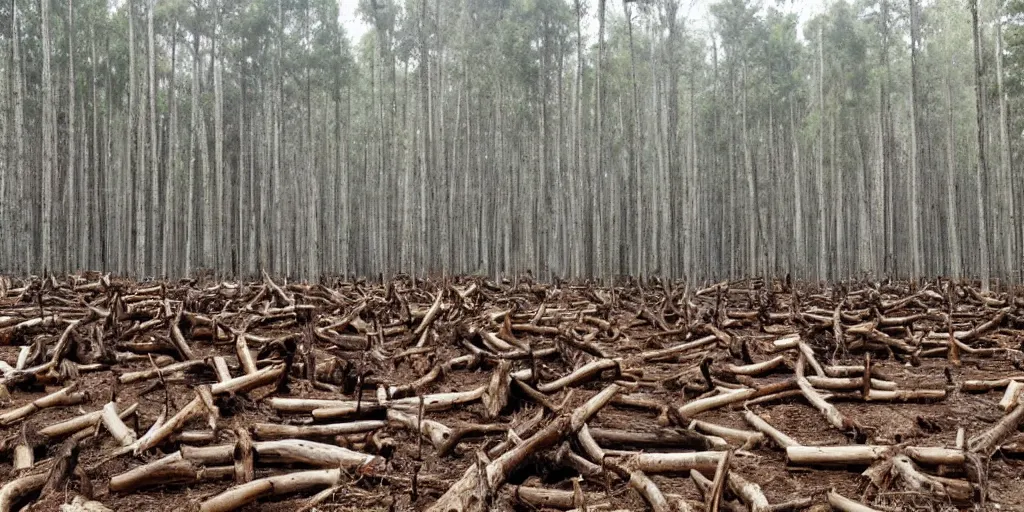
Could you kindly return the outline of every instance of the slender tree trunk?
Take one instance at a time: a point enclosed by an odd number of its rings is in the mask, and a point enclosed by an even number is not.
[[[51,252],[54,241],[52,235],[52,219],[56,214],[53,207],[53,185],[56,162],[55,154],[56,150],[55,128],[56,124],[55,102],[51,72],[50,13],[49,1],[42,1],[41,5],[43,60],[42,76],[43,102],[42,108],[43,114],[42,122],[43,130],[42,152],[41,217],[41,263],[44,269],[54,270],[55,261]]]
[[[149,210],[150,221],[148,230],[154,237],[150,245],[150,252],[146,257],[146,264],[145,271],[149,274],[154,273],[156,268],[158,243],[165,244],[169,241],[165,237],[161,241],[155,240],[155,235],[160,229],[161,224],[160,213],[160,182],[159,163],[157,157],[158,144],[157,137],[156,98],[156,58],[154,20],[155,0],[150,0],[147,11],[148,59],[149,105],[149,161],[151,165],[151,184]],[[164,224],[169,223],[169,219],[163,219]]]
[[[984,115],[983,84],[978,16],[978,0],[971,0],[969,6],[972,18],[973,44],[974,58],[977,137],[977,165],[975,177],[976,198],[978,219],[978,239],[980,254],[979,268],[982,288],[986,293],[989,289],[990,271],[988,237],[987,238],[986,208],[985,177],[987,173],[987,166],[985,152],[985,138],[984,134],[985,120]]]
[[[1013,185],[1013,165],[1008,122],[1008,104],[1007,93],[1004,87],[1002,9],[1000,8],[995,22],[996,40],[995,48],[996,54],[996,66],[997,92],[999,108],[1000,159],[1001,167],[1001,184],[1000,188],[1003,201],[1003,209],[1007,217],[1003,221],[1002,225],[1011,227],[1009,233],[1002,237],[1003,242],[1005,273],[1012,281],[1016,281],[1016,272],[1021,270],[1020,258],[1015,258],[1017,247],[1017,223]]]
[[[36,263],[33,254],[33,245],[31,235],[35,208],[31,198],[32,192],[28,184],[31,173],[26,167],[25,148],[24,95],[25,91],[23,67],[20,49],[20,38],[19,11],[16,0],[11,0],[12,14],[11,20],[12,28],[12,45],[13,73],[15,80],[13,91],[14,101],[14,127],[16,172],[18,173],[18,193],[19,201],[27,211],[23,221],[18,228],[19,233],[18,242],[23,251],[22,270],[30,273]]]
[[[792,147],[793,173],[794,214],[792,223],[795,248],[790,253],[791,257],[790,262],[792,272],[798,275],[802,275],[806,267],[804,262],[807,249],[804,239],[803,223],[804,219],[802,169],[800,155],[798,133],[796,125],[795,106],[795,100],[790,98],[790,130],[792,139],[791,143]]]
[[[919,139],[918,86],[918,68],[919,18],[917,0],[910,0],[911,41],[911,81],[910,96],[911,118],[911,148],[910,152],[911,166],[909,194],[911,253],[911,279],[916,280],[921,277],[922,269],[921,222],[921,210],[918,195],[918,190],[920,178],[920,168],[921,146]]]
[[[819,113],[818,140],[819,144],[816,178],[818,237],[818,250],[817,254],[818,266],[817,279],[825,279],[829,278],[827,262],[826,235],[825,197],[824,178],[825,130],[824,95],[824,67],[823,44],[823,29],[819,27],[818,40],[819,45],[818,52],[819,63],[818,98]]]
[[[177,35],[178,23],[176,18],[172,24],[171,47],[171,66],[169,70],[169,95],[170,116],[168,132],[169,140],[168,147],[167,170],[165,184],[166,195],[164,204],[163,231],[161,251],[161,274],[165,277],[179,268],[170,251],[172,247],[177,247],[179,233],[174,228],[179,225],[174,210],[179,207],[177,193],[180,186],[179,175],[178,115],[176,80],[177,50]],[[190,191],[186,191],[185,198],[190,198]]]
[[[77,239],[77,232],[80,228],[79,221],[82,208],[76,193],[78,189],[76,182],[78,175],[75,138],[76,131],[75,122],[76,109],[74,38],[74,13],[73,0],[69,0],[67,7],[67,20],[65,29],[67,33],[68,49],[68,73],[67,77],[68,97],[68,109],[66,115],[67,123],[66,127],[67,173],[64,194],[65,207],[64,212],[64,245],[65,251],[62,262],[63,269],[70,271],[77,270],[82,265],[78,258],[84,248],[77,248],[71,241]]]
[[[215,202],[212,220],[213,228],[210,234],[213,241],[212,250],[213,254],[206,253],[211,260],[219,274],[227,267],[222,249],[231,246],[231,241],[226,239],[224,227],[227,218],[224,211],[225,179],[223,101],[222,78],[222,67],[220,53],[220,25],[221,21],[219,1],[214,0],[212,7],[214,11],[214,25],[211,43],[211,65],[213,69],[214,97],[214,153],[215,165],[214,186]]]
[[[190,114],[190,141],[188,173],[185,191],[186,203],[186,231],[184,247],[184,270],[186,276],[191,276],[193,260],[192,249],[196,241],[195,194],[195,183],[196,175],[199,171],[199,156],[198,152],[200,115],[199,107],[200,69],[200,39],[197,31],[193,36],[192,70]],[[195,13],[198,18],[199,13],[197,8]]]
[[[954,130],[955,128],[954,117],[953,89],[951,80],[947,78],[946,82],[947,88],[947,103],[948,107],[946,153],[947,166],[946,187],[947,235],[950,277],[961,277],[963,270],[958,224],[959,220],[959,211],[956,198],[956,180],[957,182]]]

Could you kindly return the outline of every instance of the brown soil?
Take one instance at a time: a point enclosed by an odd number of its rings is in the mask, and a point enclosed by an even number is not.
[[[858,426],[858,433],[838,431],[800,395],[749,405],[749,409],[803,445],[824,446],[856,444],[953,448],[960,427],[968,440],[990,428],[1007,413],[998,406],[1004,386],[980,393],[961,390],[964,381],[1022,377],[1020,348],[1024,333],[1024,301],[1007,292],[983,294],[972,287],[942,281],[915,288],[908,284],[848,283],[825,289],[754,280],[724,283],[701,290],[632,281],[615,288],[484,281],[473,278],[426,282],[401,279],[385,284],[336,282],[325,285],[281,285],[279,294],[265,281],[240,284],[103,281],[96,274],[56,280],[4,280],[0,287],[0,360],[14,367],[23,346],[33,347],[23,371],[13,371],[3,379],[10,396],[0,399],[0,415],[73,383],[88,395],[82,404],[44,409],[0,428],[0,476],[3,482],[47,469],[61,442],[38,435],[40,428],[101,408],[111,399],[118,375],[153,368],[149,359],[113,363],[113,353],[150,353],[181,358],[173,346],[170,326],[181,307],[185,312],[177,322],[196,359],[224,356],[234,378],[242,375],[233,339],[244,332],[254,359],[263,351],[262,367],[294,358],[285,392],[272,383],[241,394],[216,397],[220,415],[215,444],[234,444],[233,428],[248,428],[257,423],[311,424],[311,415],[279,413],[267,403],[269,397],[352,399],[360,386],[366,403],[375,403],[378,388],[415,382],[436,366],[476,351],[481,354],[467,364],[456,364],[414,390],[419,395],[474,389],[488,384],[503,352],[556,350],[536,360],[536,388],[603,356],[618,360],[620,366],[547,396],[565,414],[614,381],[629,383],[623,394],[675,409],[708,391],[698,367],[706,358],[717,386],[758,387],[793,378],[798,350],[775,351],[772,343],[792,332],[799,335],[822,365],[861,365],[869,351],[875,371],[902,390],[945,389],[944,400],[903,403],[864,401],[860,389],[836,393],[829,401]],[[972,468],[919,466],[924,473],[971,481],[975,493],[971,501],[954,503],[935,491],[912,489],[894,475],[876,487],[860,474],[867,466],[810,467],[787,464],[786,453],[768,441],[736,452],[729,470],[760,486],[771,504],[809,497],[820,508],[829,489],[880,510],[1024,510],[1024,460],[1015,456],[1016,430],[991,457],[978,457],[982,475]],[[385,449],[386,469],[351,473],[339,490],[315,510],[424,510],[486,452],[509,437],[504,432],[467,437],[449,454],[440,457],[428,439],[393,421],[377,432],[316,440],[375,455],[371,434],[393,442],[394,452]],[[128,454],[100,463],[120,446],[101,424],[94,435],[80,442],[78,466],[87,472],[92,498],[117,511],[174,511],[198,509],[201,502],[235,485],[229,480],[149,487],[126,493],[109,492],[110,478],[180,449],[174,439],[138,456]],[[194,398],[196,385],[218,382],[211,365],[117,387],[119,409],[138,402],[138,412],[124,422],[141,437],[168,405],[168,418]],[[688,428],[689,418],[754,432],[743,418],[743,402],[687,418],[612,402],[588,422],[590,427],[649,433]],[[492,510],[537,510],[515,497],[517,484],[571,491],[576,472],[554,461],[559,444],[532,455],[487,496]],[[480,400],[423,416],[453,429],[469,424],[498,424],[512,428],[535,414],[540,406],[513,386],[508,404],[497,419],[487,420]],[[613,469],[579,482],[586,495],[619,509],[642,510],[649,506]],[[54,510],[90,488],[74,474],[57,491],[41,497],[36,491],[17,502],[27,510]],[[664,494],[681,496],[696,511],[705,500],[687,474],[648,474]],[[303,507],[315,491],[263,498],[239,510],[290,511]],[[731,374],[726,367],[764,361],[781,354],[786,362],[769,372],[749,379]],[[708,345],[657,361],[645,360],[644,354],[716,334],[720,337]],[[88,317],[87,304],[102,314],[73,328],[57,369],[43,368],[70,322]],[[14,472],[11,455],[23,436],[34,449],[36,467]],[[948,346],[948,312],[953,311],[953,330],[964,333],[959,365],[935,347]],[[301,465],[273,465],[256,462],[256,479],[311,468]],[[416,333],[439,293],[441,306],[418,351]],[[871,331],[909,344],[908,352],[850,327],[878,321]],[[60,318],[49,326],[22,326],[41,312]],[[316,383],[304,378],[307,349],[318,367]],[[186,431],[210,431],[205,415],[187,422]],[[512,372],[534,367],[528,357],[512,360]],[[512,349],[496,347],[479,333],[492,333]],[[831,318],[837,308],[842,312],[839,341]],[[571,433],[564,439],[579,454],[587,457]],[[142,331],[137,326],[154,318],[160,320]],[[414,474],[418,483],[415,497],[409,483]],[[687,368],[693,370],[682,379],[671,379]],[[102,363],[98,370],[77,366]],[[548,411],[542,425],[557,415]],[[217,320],[216,341],[210,320]]]

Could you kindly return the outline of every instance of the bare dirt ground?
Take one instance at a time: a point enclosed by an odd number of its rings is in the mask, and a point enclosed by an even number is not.
[[[447,281],[337,282],[321,285],[274,282],[131,282],[92,274],[48,279],[0,279],[0,510],[205,510],[659,510],[1024,510],[1022,419],[1024,298],[1010,292],[984,292],[966,283],[845,283],[827,287],[746,280],[697,289],[655,281],[608,287],[459,278]]]

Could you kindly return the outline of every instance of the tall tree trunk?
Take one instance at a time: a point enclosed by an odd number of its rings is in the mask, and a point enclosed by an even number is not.
[[[982,71],[978,11],[978,0],[971,0],[969,6],[972,19],[973,46],[974,56],[977,142],[977,165],[975,177],[976,198],[978,219],[978,239],[980,254],[979,269],[982,287],[985,292],[989,291],[990,270],[985,201],[986,197],[985,182],[987,171],[984,130],[985,126],[983,80]]]
[[[793,174],[792,178],[794,199],[794,211],[792,223],[794,242],[794,249],[790,251],[790,265],[794,274],[802,275],[806,267],[804,263],[807,249],[804,239],[803,226],[804,222],[803,191],[803,175],[800,156],[799,143],[795,112],[795,99],[790,97],[790,125],[793,166],[792,164]]]
[[[67,77],[68,97],[66,150],[67,148],[67,174],[64,194],[65,198],[65,230],[64,235],[65,251],[63,266],[67,271],[74,271],[81,268],[82,263],[79,257],[85,247],[78,247],[70,241],[77,239],[77,232],[80,228],[80,222],[83,207],[88,205],[79,205],[79,199],[77,195],[78,187],[76,183],[79,175],[75,140],[76,128],[75,123],[76,109],[75,71],[74,20],[73,0],[68,0],[66,29],[68,45],[68,73]]]
[[[189,133],[190,137],[189,160],[188,173],[185,190],[186,206],[186,230],[184,248],[184,271],[186,276],[191,276],[193,268],[193,259],[192,250],[196,240],[195,195],[195,179],[199,169],[198,139],[200,118],[199,113],[200,63],[200,38],[197,31],[193,35],[192,72]],[[197,18],[199,14],[197,7],[195,14]]]
[[[214,97],[214,149],[215,171],[214,181],[215,205],[212,219],[213,227],[211,235],[214,240],[212,261],[217,271],[222,273],[226,267],[223,249],[229,247],[232,241],[226,240],[224,226],[227,218],[224,211],[225,179],[223,103],[221,50],[220,45],[221,16],[219,2],[214,0],[212,7],[214,11],[214,25],[211,43],[211,65],[213,69]]]
[[[1007,93],[1004,87],[1004,74],[1003,67],[1004,61],[1002,19],[1002,7],[997,11],[997,18],[995,23],[996,39],[996,66],[997,92],[999,108],[999,128],[1000,144],[1001,182],[1000,189],[1002,197],[1002,207],[1006,217],[1000,225],[1010,226],[1010,232],[1002,237],[1004,253],[1004,271],[1006,276],[1015,281],[1015,272],[1020,270],[1019,258],[1015,258],[1017,247],[1017,219],[1015,213],[1015,199],[1013,187],[1013,165],[1008,122],[1008,104]]]
[[[168,148],[167,169],[165,183],[166,196],[164,202],[163,230],[160,267],[162,276],[167,277],[173,271],[177,271],[176,259],[170,252],[172,247],[178,247],[178,234],[174,227],[180,225],[174,213],[178,205],[177,191],[180,187],[179,176],[178,114],[176,82],[177,46],[177,36],[178,22],[176,18],[172,24],[171,47],[171,65],[169,71],[169,96],[170,116],[168,132],[169,139]],[[185,198],[190,198],[190,191],[186,191]]]
[[[954,117],[954,105],[952,81],[947,77],[946,81],[947,89],[947,104],[948,108],[946,152],[947,169],[946,184],[947,237],[949,261],[949,271],[951,277],[961,277],[963,270],[963,265],[961,257],[961,249],[959,237],[959,211],[957,207],[956,190],[956,180],[957,182],[954,130],[955,130]]]
[[[921,146],[919,139],[918,87],[919,75],[918,67],[919,23],[918,4],[917,0],[910,0],[911,54],[911,86],[910,90],[911,130],[911,167],[909,191],[911,254],[911,278],[916,281],[921,275],[922,271],[921,220],[921,210],[918,195],[918,190],[920,178],[920,168]]]
[[[43,65],[42,69],[43,111],[42,125],[43,137],[42,145],[41,224],[41,263],[45,269],[53,271],[60,270],[55,268],[58,264],[52,253],[52,247],[55,243],[52,234],[52,219],[60,215],[54,210],[53,199],[53,186],[56,163],[56,122],[55,101],[51,68],[50,8],[49,1],[43,0],[41,4]]]
[[[34,195],[29,187],[28,182],[32,173],[26,168],[24,126],[24,97],[25,91],[23,67],[20,46],[20,38],[19,11],[16,0],[11,1],[12,14],[11,19],[13,74],[15,81],[13,89],[14,111],[15,167],[18,177],[18,193],[19,201],[27,211],[23,220],[17,228],[19,235],[17,240],[23,251],[22,271],[30,273],[35,263],[33,252],[33,241],[30,234],[33,230],[34,207],[31,195]]]
[[[157,157],[158,144],[157,139],[156,96],[156,64],[154,18],[155,0],[150,0],[147,7],[148,63],[149,103],[149,161],[152,167],[151,174],[149,213],[150,221],[148,231],[153,237],[150,246],[150,252],[146,257],[146,272],[150,274],[155,273],[158,250],[158,243],[165,244],[170,241],[164,238],[158,242],[156,235],[160,229],[161,223],[160,194],[160,182],[159,163]],[[168,224],[170,219],[163,219],[163,224]]]
[[[817,279],[825,279],[829,278],[826,253],[826,230],[824,173],[825,138],[824,73],[823,40],[823,29],[819,27],[818,38],[818,68],[819,73],[818,88],[819,123],[818,130],[818,157],[816,177],[818,240],[818,246],[817,259],[818,263],[817,274]]]

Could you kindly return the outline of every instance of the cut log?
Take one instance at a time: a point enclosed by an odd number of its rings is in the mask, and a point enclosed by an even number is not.
[[[836,510],[840,512],[883,512],[865,505],[845,497],[833,491],[829,491],[827,494],[828,503]]]
[[[751,512],[770,512],[771,506],[758,484],[746,480],[736,473],[732,471],[727,480],[731,491],[750,507]]]
[[[1007,414],[988,430],[968,440],[968,447],[971,452],[980,454],[984,456],[991,456],[999,446],[1015,432],[1024,419],[1024,403],[1018,402],[1018,404]]]
[[[672,453],[652,453],[638,452],[622,456],[628,459],[631,466],[647,473],[681,473],[695,470],[711,472],[716,469],[721,459],[728,452],[716,451],[704,451],[706,452]]]
[[[78,384],[73,384],[24,405],[0,414],[0,427],[11,425],[26,418],[43,409],[64,406],[75,405],[85,402],[87,395],[83,392],[75,392]]]
[[[194,368],[208,365],[204,360],[188,360],[182,362],[176,363],[161,367],[140,371],[124,373],[118,379],[123,385],[165,376],[178,372],[182,372]]]
[[[269,423],[258,423],[253,426],[253,435],[259,439],[301,439],[330,437],[368,432],[385,427],[388,422],[373,420],[320,425],[288,425]]]
[[[724,446],[714,442],[712,438],[691,430],[678,429],[674,430],[661,430],[654,432],[635,432],[622,430],[599,428],[588,428],[590,435],[600,444],[617,448],[631,447],[636,448],[683,448],[703,451],[718,448],[724,448]]]
[[[128,428],[119,416],[117,406],[115,402],[108,402],[104,407],[101,413],[101,418],[104,425],[114,438],[123,446],[131,446],[136,440],[136,433]]]
[[[620,362],[618,360],[606,359],[597,359],[578,368],[572,372],[552,382],[539,384],[536,389],[544,393],[552,393],[560,390],[566,387],[572,386],[589,380],[600,374],[603,371],[619,367]]]
[[[1006,413],[1018,404],[1022,391],[1024,391],[1024,383],[1017,381],[1011,381],[1007,387],[1003,397],[999,403],[999,405]]]
[[[697,430],[706,434],[719,437],[740,445],[744,449],[750,449],[760,445],[764,440],[764,435],[759,432],[754,432],[726,427],[705,421],[693,420],[690,424],[690,428]]]
[[[263,497],[269,496],[294,494],[317,488],[339,485],[346,475],[339,469],[326,469],[297,472],[259,479],[233,487],[217,495],[202,502],[200,512],[227,512],[236,510]]]
[[[791,464],[804,465],[869,465],[878,460],[890,456],[893,452],[893,448],[888,446],[852,445],[845,446],[791,446],[786,448],[787,462]]]
[[[358,470],[362,468],[379,468],[385,461],[380,457],[333,445],[304,440],[291,439],[272,441],[257,441],[252,444],[260,462],[277,463],[300,464],[312,467],[323,468],[335,468],[340,467],[350,470]],[[180,452],[182,458],[198,464],[212,465],[233,463],[234,444],[205,447],[182,446]]]
[[[944,501],[949,500],[962,503],[971,501],[973,495],[973,489],[970,483],[966,481],[928,475],[919,471],[910,458],[904,455],[898,455],[893,458],[892,470],[911,490],[930,494]]]
[[[513,448],[481,468],[479,465],[471,465],[460,480],[453,484],[427,511],[432,512],[474,512],[486,510],[487,504],[487,496],[478,496],[479,490],[483,489],[486,493],[491,493],[506,480],[511,472],[540,450],[560,443],[564,437],[577,431],[585,425],[587,421],[609,402],[622,388],[616,384],[612,384],[594,396],[570,414],[563,414],[521,444]]]
[[[15,479],[0,487],[0,512],[12,512],[15,506],[22,497],[41,490],[45,484],[47,477],[47,473],[28,475]]]
[[[720,512],[722,497],[726,484],[730,467],[732,456],[732,452],[728,451],[725,456],[721,458],[714,474],[714,478],[711,486],[705,497],[705,509],[709,512]]]
[[[800,443],[775,428],[759,416],[751,411],[747,410],[744,414],[744,419],[753,427],[771,439],[775,445],[784,450],[792,446],[800,446]]]
[[[857,430],[856,424],[840,413],[837,408],[830,404],[815,390],[804,376],[804,363],[805,357],[802,353],[796,365],[797,385],[803,395],[808,401],[813,406],[821,412],[832,426],[845,433],[853,432]]]

